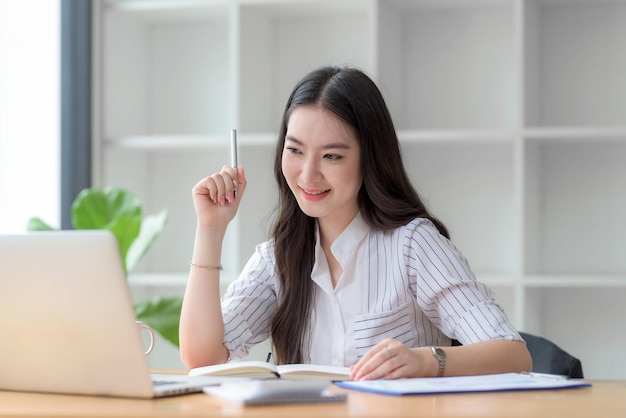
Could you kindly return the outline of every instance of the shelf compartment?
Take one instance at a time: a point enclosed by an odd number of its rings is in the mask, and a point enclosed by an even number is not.
[[[515,5],[513,1],[492,1],[472,2],[472,8],[458,1],[381,1],[379,13],[378,53],[379,81],[399,129],[509,129],[519,126],[520,76],[518,68]]]
[[[619,231],[626,231],[626,188],[624,182],[626,175],[626,137],[621,141],[610,139],[603,142],[589,138],[578,138],[574,140],[544,141],[535,139],[525,144],[525,222],[526,228],[525,249],[525,268],[527,274],[556,275],[579,274],[609,275],[626,273],[626,238]]]
[[[525,42],[526,104],[525,108],[527,125],[553,126],[626,125],[626,49],[623,44],[626,34],[626,2],[610,0],[568,2],[549,0],[530,0],[525,2]]]
[[[103,126],[105,137],[121,137],[138,135],[203,134],[227,132],[234,120],[234,105],[230,61],[229,16],[218,7],[219,14],[209,7],[194,9],[194,18],[165,20],[153,19],[148,16],[155,10],[129,12],[120,8],[122,3],[116,8],[105,9],[102,44],[102,90],[103,110],[107,116]]]

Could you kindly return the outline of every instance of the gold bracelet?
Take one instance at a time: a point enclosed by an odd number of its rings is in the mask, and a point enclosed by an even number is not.
[[[208,265],[196,264],[192,262],[190,262],[190,266],[202,269],[211,270],[221,271],[223,270],[223,266],[221,264],[216,266]]]

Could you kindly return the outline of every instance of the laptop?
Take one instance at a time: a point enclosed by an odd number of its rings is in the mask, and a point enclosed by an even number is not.
[[[151,375],[144,351],[144,346],[136,324],[130,295],[115,238],[109,231],[51,231],[29,233],[18,235],[0,235],[0,390],[5,390],[141,398],[151,398],[201,392],[204,386],[220,383],[224,380],[216,377],[193,377],[185,375]]]

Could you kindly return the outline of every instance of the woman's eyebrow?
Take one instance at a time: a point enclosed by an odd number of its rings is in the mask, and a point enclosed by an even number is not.
[[[298,145],[303,145],[303,143],[294,137],[290,135],[286,135],[285,140],[286,141],[288,141],[296,143]]]
[[[342,142],[336,142],[338,143],[333,143],[325,144],[321,147],[319,148],[324,149],[348,149],[352,148],[347,144]],[[288,141],[296,143],[297,145],[304,146],[304,143],[300,141],[294,137],[289,135],[288,134],[285,138],[286,141]]]

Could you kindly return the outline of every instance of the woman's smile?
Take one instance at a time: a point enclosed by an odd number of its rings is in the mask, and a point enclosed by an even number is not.
[[[300,190],[302,191],[302,195],[306,200],[311,201],[319,201],[323,199],[330,193],[330,189],[323,190],[317,189],[312,189],[302,188],[301,186]]]

